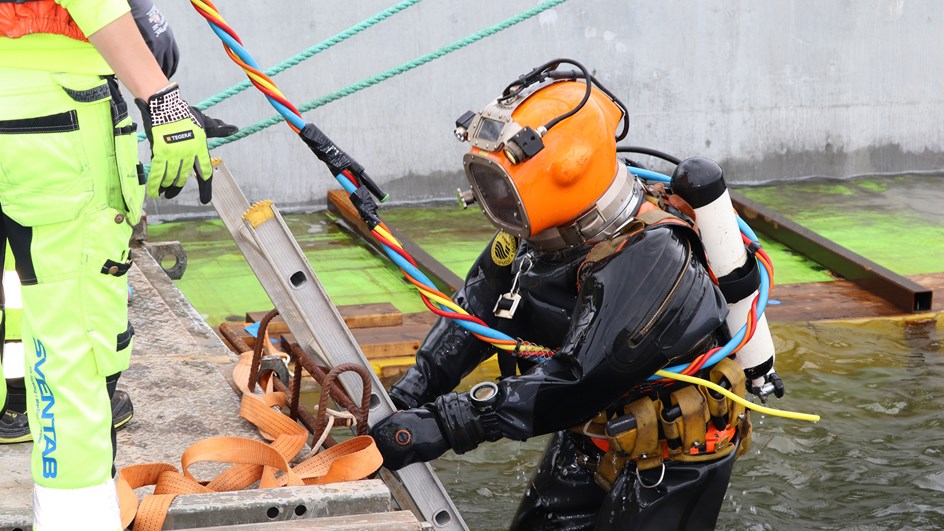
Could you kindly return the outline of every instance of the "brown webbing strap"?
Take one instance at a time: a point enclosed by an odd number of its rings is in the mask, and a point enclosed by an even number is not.
[[[664,457],[659,440],[659,421],[660,413],[657,409],[661,404],[647,398],[643,398],[630,403],[625,410],[636,418],[636,428],[619,435],[614,439],[618,444],[620,450],[626,454],[628,458],[636,461],[637,467],[641,470],[646,470],[660,466]]]
[[[308,438],[308,431],[274,408],[286,405],[285,393],[272,392],[272,380],[265,374],[261,386],[268,391],[261,395],[249,393],[249,378],[253,352],[242,353],[233,374],[236,385],[243,392],[239,415],[255,425],[270,443],[242,437],[215,437],[196,442],[185,451],[181,458],[181,471],[166,463],[135,465],[122,469],[116,479],[123,527],[134,521],[134,531],[160,531],[175,495],[241,490],[257,482],[261,488],[323,484],[364,479],[382,466],[382,458],[372,438],[365,435],[355,437],[314,455],[293,467],[288,464],[304,448]],[[234,464],[204,485],[190,474],[189,467],[195,463],[209,461]],[[134,489],[154,484],[154,494],[145,496],[139,505]]]
[[[636,217],[648,226],[664,223],[671,223],[683,225],[686,227],[690,227],[685,221],[672,214],[657,208],[643,211],[643,208]]]
[[[723,377],[730,383],[730,391],[741,397],[746,396],[746,377],[740,366],[733,360],[729,358],[724,358],[710,370],[710,380],[716,383]],[[740,444],[738,450],[738,456],[742,455],[750,449],[752,436],[752,427],[747,409],[742,405],[732,401],[728,411],[728,420],[731,425],[738,427],[738,433],[740,437]]]
[[[703,396],[695,386],[687,386],[671,393],[670,397],[673,405],[677,404],[681,411],[681,432],[682,444],[681,449],[682,453],[688,453],[690,449],[706,444],[706,425],[709,419],[707,406]]]

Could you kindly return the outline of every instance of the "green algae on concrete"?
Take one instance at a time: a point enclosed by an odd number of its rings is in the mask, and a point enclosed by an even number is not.
[[[288,214],[284,218],[333,302],[339,305],[391,302],[402,312],[423,312],[425,308],[413,287],[406,283],[399,269],[385,256],[380,255],[337,227],[325,212],[310,214]],[[271,303],[221,221],[207,220],[166,223],[148,226],[149,240],[154,241],[177,240],[183,245],[188,257],[187,271],[177,285],[212,326],[228,319],[241,319],[246,312],[271,309]],[[495,231],[479,210],[440,205],[420,208],[416,207],[383,208],[381,217],[404,236],[411,239],[460,277],[464,277]],[[831,280],[830,276],[817,266],[760,234],[762,242],[775,263],[775,284]]]
[[[900,177],[834,182],[800,182],[774,186],[738,188],[740,193],[857,252],[901,274],[941,272],[944,214],[938,205],[944,204],[944,185],[938,177]],[[332,300],[338,305],[391,302],[402,312],[419,312],[425,310],[415,290],[403,280],[402,273],[390,261],[340,229],[323,213],[284,215],[286,221]],[[240,317],[247,311],[271,309],[271,303],[220,220],[177,222],[149,226],[151,241],[180,240],[188,254],[188,270],[177,284],[211,325],[231,317]],[[422,207],[383,207],[380,216],[404,236],[412,240],[462,278],[495,231],[476,206],[464,210],[451,204]],[[760,239],[775,265],[775,285],[833,280],[825,269],[760,233]]]
[[[229,318],[241,318],[246,312],[272,309],[272,304],[227,230],[219,220],[163,223],[149,226],[149,240],[154,241],[178,240],[183,245],[188,257],[188,267],[183,277],[176,284],[212,327]],[[339,305],[390,302],[402,312],[419,312],[425,309],[414,289],[404,281],[400,272],[386,257],[381,257],[343,232],[322,213],[285,216],[286,222],[332,300]]]
[[[478,257],[497,230],[487,220],[482,212],[474,205],[464,210],[455,203],[419,208],[388,208],[380,211],[381,216],[388,224],[413,241],[458,276],[464,278],[472,264]]]
[[[738,192],[788,217],[803,226],[895,272],[904,275],[941,272],[944,267],[944,208],[944,180],[937,176],[899,176],[836,182],[794,182],[774,186],[739,188]]]
[[[824,282],[834,280],[833,276],[824,268],[776,241],[762,233],[758,233],[757,235],[764,249],[771,258],[774,268],[774,282],[775,288],[772,296],[776,299],[776,285],[816,282]]]

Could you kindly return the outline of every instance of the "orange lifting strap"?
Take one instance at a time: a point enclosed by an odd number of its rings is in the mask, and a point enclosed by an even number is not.
[[[172,500],[178,495],[242,490],[257,482],[260,488],[313,485],[364,479],[382,466],[382,458],[371,436],[358,436],[324,450],[293,467],[288,464],[305,447],[309,434],[305,428],[273,407],[282,408],[286,403],[286,394],[272,391],[272,380],[270,374],[260,378],[265,394],[254,394],[249,390],[248,381],[252,352],[242,354],[233,372],[234,380],[242,393],[240,415],[258,428],[260,433],[269,443],[242,437],[215,437],[199,441],[188,448],[181,457],[182,474],[175,466],[165,463],[134,465],[122,469],[116,478],[123,527],[127,527],[134,520],[134,531],[160,531]],[[187,469],[194,463],[207,461],[233,464],[209,482],[197,481]],[[133,489],[154,484],[154,493],[144,497],[140,504]]]

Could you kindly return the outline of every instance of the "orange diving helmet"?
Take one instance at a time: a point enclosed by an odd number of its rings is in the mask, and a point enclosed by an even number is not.
[[[491,222],[503,231],[528,240],[539,249],[554,250],[600,241],[613,234],[634,218],[642,200],[642,187],[616,158],[616,142],[626,134],[628,123],[626,108],[579,64],[569,60],[557,59],[533,70],[506,88],[502,95],[478,113],[467,112],[457,122],[456,136],[471,143],[472,148],[464,157],[464,168],[476,199]],[[561,63],[574,64],[581,72],[556,70]],[[622,133],[616,135],[622,121]]]

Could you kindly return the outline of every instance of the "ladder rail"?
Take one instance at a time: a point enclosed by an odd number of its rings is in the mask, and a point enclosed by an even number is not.
[[[306,355],[330,367],[345,363],[356,363],[369,369],[371,377],[371,405],[367,422],[372,425],[394,413],[396,409],[363,353],[318,279],[306,257],[275,206],[269,202],[250,204],[238,186],[225,163],[220,162],[215,167],[213,205],[272,301]],[[438,529],[453,531],[468,529],[444,487],[428,463],[415,463],[395,472],[381,468],[381,474],[400,506],[409,509]],[[361,396],[363,388],[360,378],[347,372],[338,378],[350,396]]]

